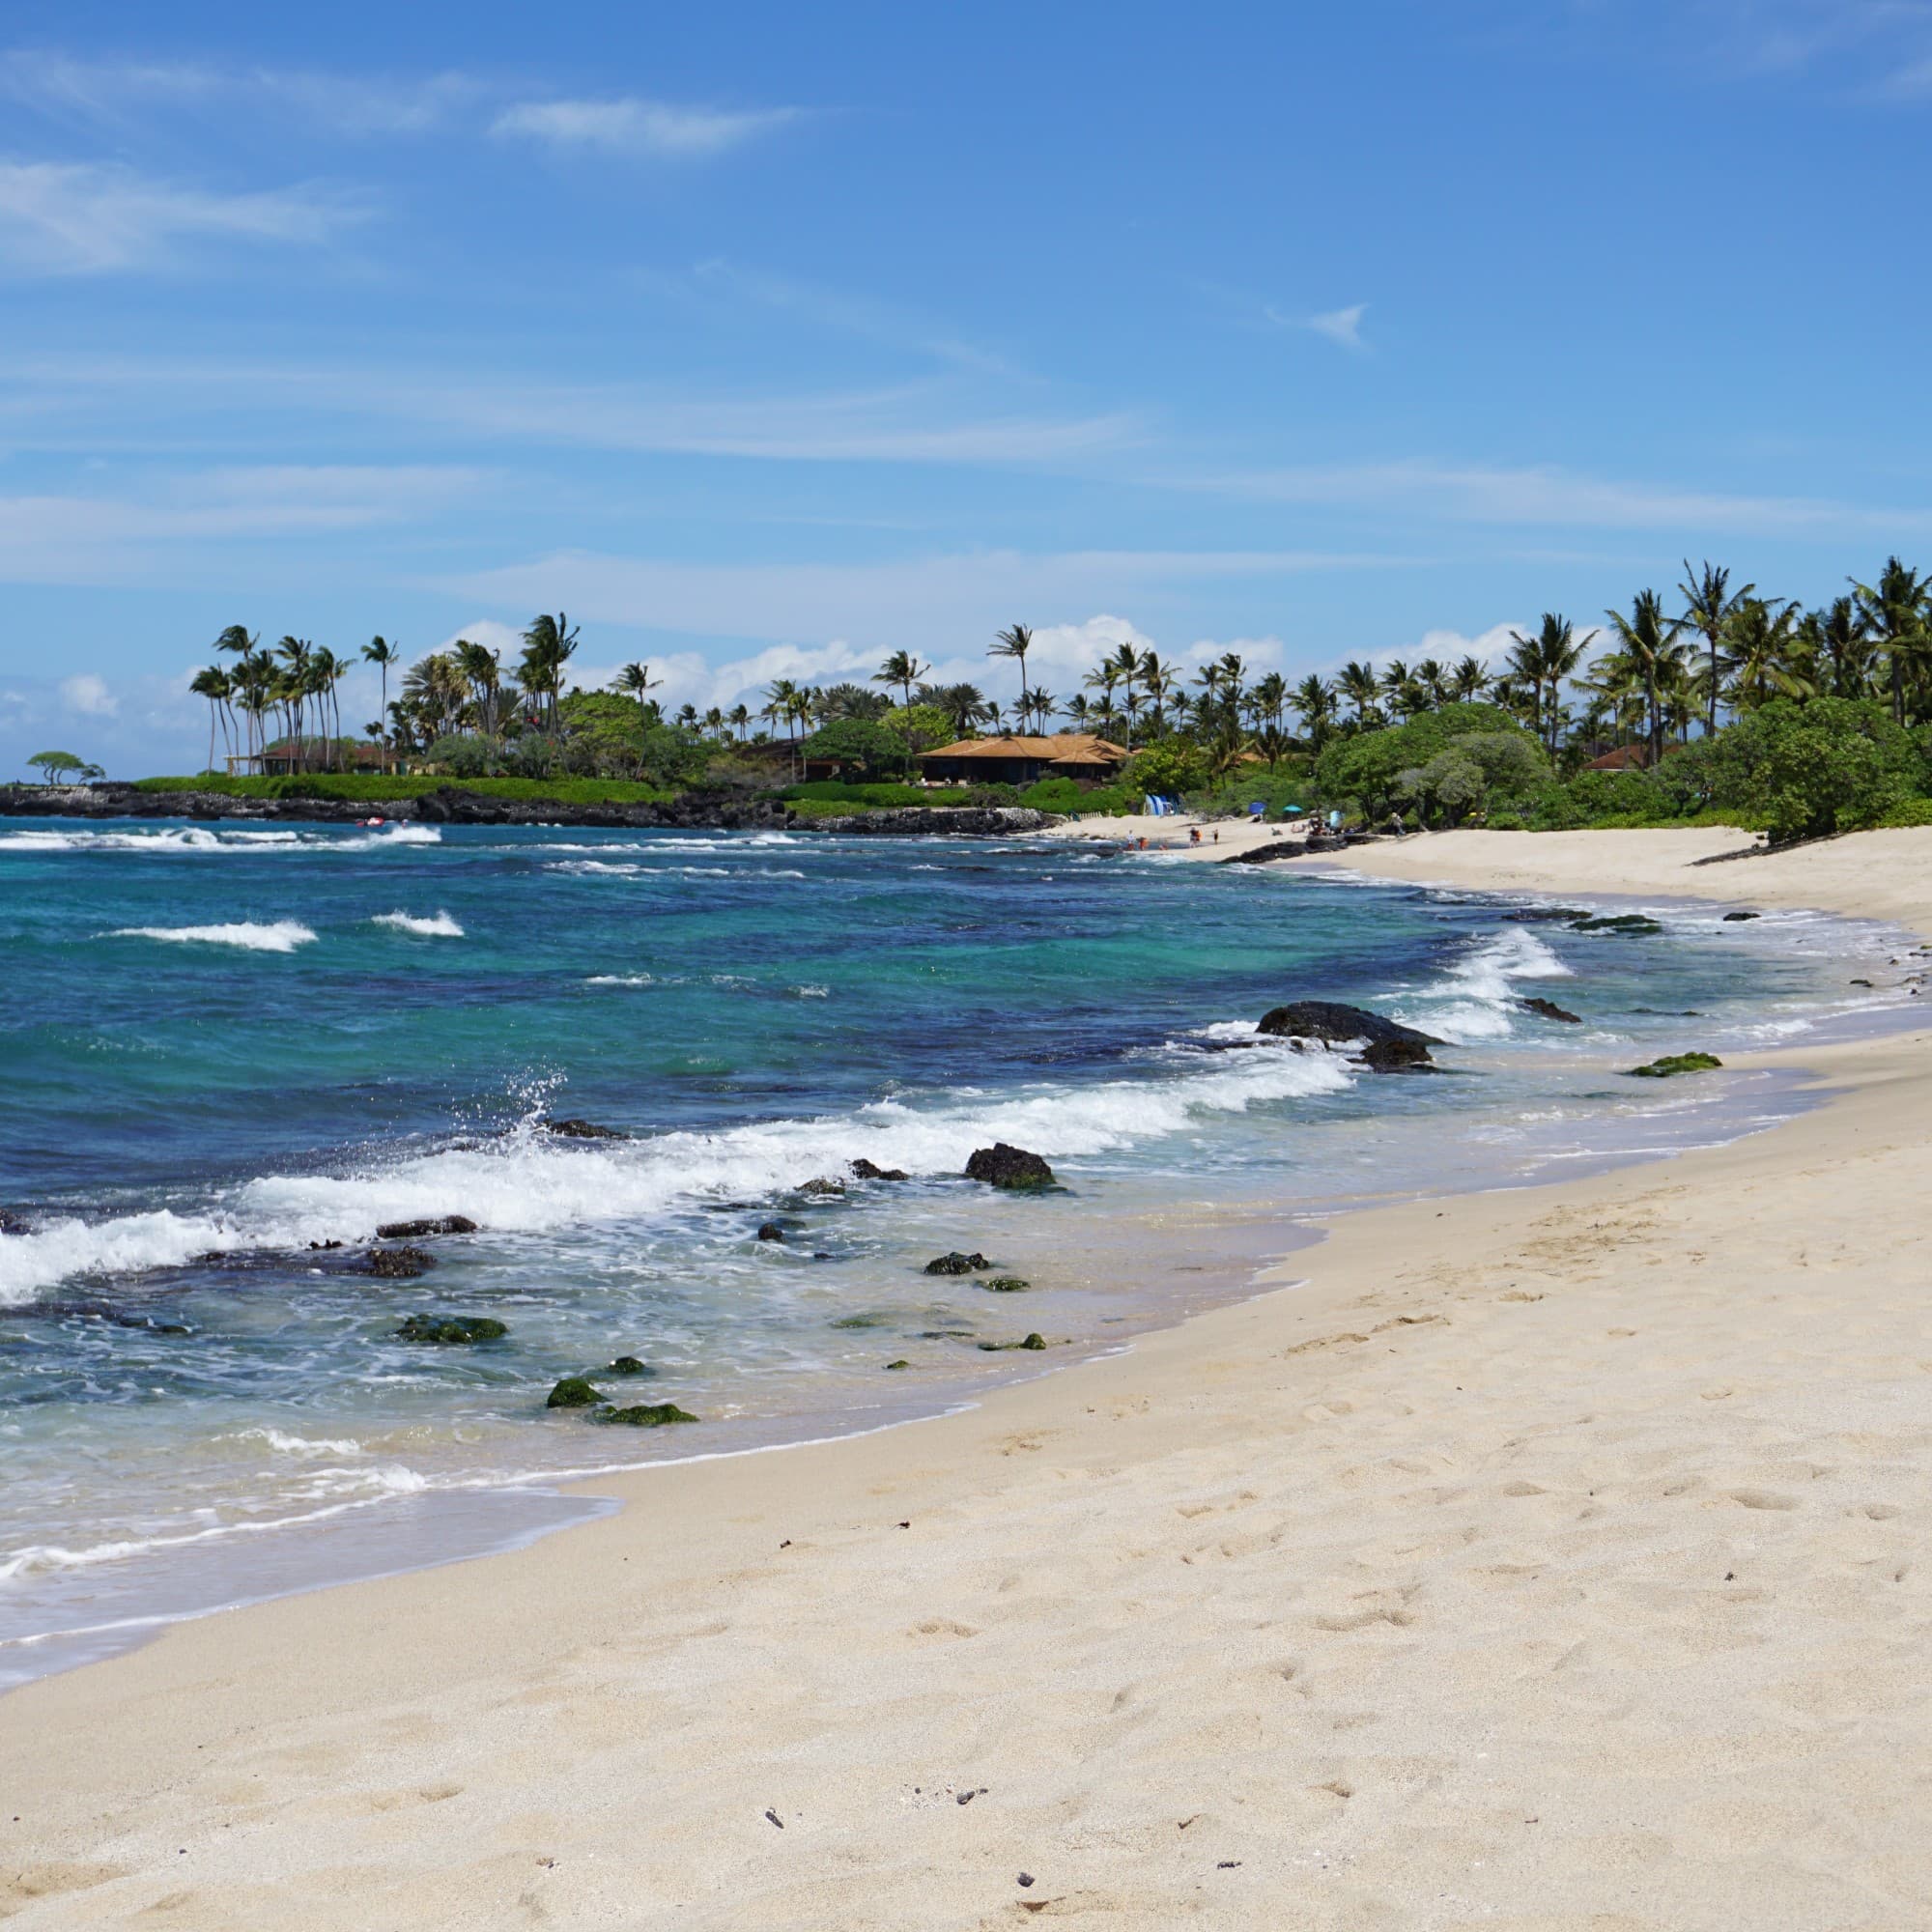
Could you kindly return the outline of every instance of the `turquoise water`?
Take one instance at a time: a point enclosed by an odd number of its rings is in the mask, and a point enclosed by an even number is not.
[[[1615,1072],[1661,1050],[1775,1043],[1883,994],[1846,986],[1887,936],[1795,914],[1737,924],[1681,906],[1648,938],[1518,922],[1502,902],[1250,868],[1162,864],[1047,844],[513,829],[112,826],[0,822],[0,964],[6,975],[0,1202],[25,1230],[0,1236],[0,1679],[71,1653],[20,1639],[111,1627],[513,1539],[582,1512],[544,1481],[640,1460],[766,1445],[927,1413],[1240,1291],[1253,1261],[1326,1207],[1421,1188],[1486,1184],[1734,1134],[1792,1104],[1768,1075],[1633,1083]],[[1303,995],[1376,1005],[1448,1038],[1436,1078],[1366,1076],[1343,1055],[1239,1046],[1267,1007]],[[702,1422],[647,1434],[544,1410],[551,1382],[626,1353],[651,1373],[604,1385],[623,1402],[677,1401]],[[379,1222],[467,1214],[480,1231],[430,1241],[439,1264],[420,1280],[376,1280],[358,1268]],[[967,1154],[998,1137],[1046,1154],[1065,1191],[1013,1201],[961,1179]],[[395,1334],[416,1312],[500,1319],[508,1337],[477,1349],[423,1348]],[[1010,1296],[921,1270],[952,1247],[980,1249],[1032,1287]],[[542,1123],[568,1115],[622,1130],[624,1141],[558,1140]],[[1532,1017],[1519,1002],[1539,991],[1584,1015],[1575,1028]],[[902,1184],[854,1180],[859,1156],[909,1173]],[[1047,1351],[1004,1348],[1037,1330]]]

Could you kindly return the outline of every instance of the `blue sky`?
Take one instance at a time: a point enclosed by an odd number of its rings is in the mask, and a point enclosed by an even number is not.
[[[582,622],[584,681],[643,656],[675,700],[728,703],[779,674],[833,679],[901,646],[994,689],[1012,671],[982,655],[994,628],[1020,619],[1047,634],[1034,667],[1060,693],[1119,637],[1303,672],[1354,656],[1486,650],[1549,607],[1584,619],[1707,554],[1776,591],[1819,601],[1893,551],[1932,559],[1925,330],[1932,282],[1917,214],[1932,121],[1932,5],[1917,0],[1463,0],[1463,4],[653,8],[134,6],[15,0],[0,75],[0,771],[51,743],[128,774],[199,765],[206,711],[182,689],[227,623],[354,650],[379,631],[417,655],[462,634],[502,643],[540,608]]]

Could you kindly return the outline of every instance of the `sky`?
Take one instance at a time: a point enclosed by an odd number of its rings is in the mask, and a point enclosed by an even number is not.
[[[381,633],[413,658],[462,636],[505,648],[538,610],[582,625],[577,676],[591,686],[642,658],[671,702],[729,705],[776,678],[866,678],[895,648],[1008,697],[1015,668],[984,654],[998,627],[1035,626],[1034,680],[1065,696],[1101,651],[1132,639],[1184,663],[1229,651],[1294,677],[1358,657],[1492,654],[1551,609],[1583,623],[1708,556],[1767,591],[1819,603],[1897,553],[1932,561],[1932,389],[1923,377],[1932,273],[1918,217],[1932,128],[1932,0],[1359,0],[1353,5],[782,6],[255,5],[13,0],[0,23],[0,777],[59,747],[124,777],[201,768],[208,712],[185,688],[227,624],[355,653]],[[374,674],[346,686],[345,723],[377,716]]]

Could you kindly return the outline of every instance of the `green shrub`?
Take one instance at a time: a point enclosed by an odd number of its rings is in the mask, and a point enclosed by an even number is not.
[[[856,767],[863,783],[902,776],[911,768],[912,758],[905,736],[887,730],[882,724],[855,717],[834,719],[808,737],[801,748],[806,758],[839,760],[842,765]]]
[[[1804,704],[1778,698],[1746,714],[1717,738],[1712,754],[1714,804],[1761,815],[1775,844],[1874,825],[1921,792],[1926,769],[1918,746],[1881,704],[1868,700],[1820,697]]]
[[[1083,787],[1076,781],[1065,777],[1041,780],[1019,793],[1017,801],[1023,807],[1063,815],[1094,814],[1119,815],[1138,810],[1142,796],[1122,785]]]
[[[1121,773],[1119,783],[1138,798],[1151,794],[1174,798],[1205,786],[1208,777],[1207,755],[1200,748],[1184,740],[1171,738],[1137,753]]]

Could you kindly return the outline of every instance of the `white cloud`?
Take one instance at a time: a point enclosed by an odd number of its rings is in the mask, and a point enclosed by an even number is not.
[[[0,268],[42,273],[96,273],[164,266],[180,243],[211,241],[317,246],[365,217],[367,211],[333,191],[311,186],[224,195],[155,181],[113,163],[0,162]]]
[[[1309,329],[1347,349],[1359,350],[1366,348],[1360,337],[1360,326],[1366,311],[1367,303],[1359,303],[1308,317],[1305,326]]]
[[[518,103],[498,114],[491,129],[497,137],[533,139],[556,148],[590,149],[611,154],[690,159],[713,157],[772,132],[797,118],[798,110],[791,108],[730,111],[626,98],[603,100],[556,99]]]
[[[63,680],[59,687],[61,696],[70,709],[87,716],[113,717],[119,709],[118,699],[101,677],[93,673],[80,673]]]

